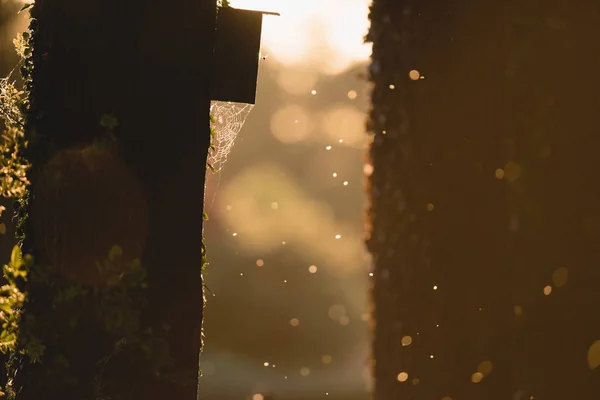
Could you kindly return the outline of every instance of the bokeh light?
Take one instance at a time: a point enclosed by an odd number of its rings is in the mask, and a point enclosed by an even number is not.
[[[475,372],[477,373],[472,374],[471,378],[471,382],[474,383],[480,383],[483,379],[484,375],[480,372]]]
[[[600,340],[599,340],[597,341],[596,341],[589,347],[587,355],[587,359],[588,365],[590,369],[595,369],[599,367],[600,365]]]
[[[363,149],[367,143],[367,135],[365,129],[365,115],[354,107],[350,106],[335,106],[323,113],[321,117],[321,124],[323,132],[326,133],[328,139],[337,141],[345,145]]]
[[[310,135],[312,127],[312,123],[308,112],[302,107],[298,105],[286,105],[275,112],[271,119],[271,131],[274,137],[283,143],[295,143],[306,139]]]
[[[404,372],[402,372],[397,375],[397,380],[400,382],[406,382],[408,379],[408,373]]]
[[[492,372],[493,368],[493,363],[490,361],[483,361],[478,365],[477,372],[481,373],[483,376],[487,376],[488,375]]]
[[[419,71],[417,70],[411,70],[409,73],[409,78],[412,80],[419,80],[421,77],[421,75]]]

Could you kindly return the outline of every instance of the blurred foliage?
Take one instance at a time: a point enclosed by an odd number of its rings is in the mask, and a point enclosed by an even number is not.
[[[7,198],[19,198],[25,195],[29,183],[26,173],[29,168],[29,164],[20,151],[27,146],[24,130],[25,124],[25,117],[28,107],[27,91],[17,89],[15,82],[11,78],[12,73],[7,77],[0,79],[0,117],[3,121],[6,128],[3,134],[0,149],[2,156],[0,160],[0,196]],[[24,66],[31,66],[31,59],[32,49],[29,43],[30,34],[26,32],[14,39],[15,48],[21,60],[20,64]],[[27,72],[23,75],[27,77]]]

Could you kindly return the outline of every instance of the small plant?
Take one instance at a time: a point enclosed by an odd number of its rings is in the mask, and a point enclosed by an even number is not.
[[[25,136],[25,115],[28,109],[28,91],[19,90],[11,79],[12,72],[7,77],[0,79],[0,117],[4,122],[6,129],[2,134],[0,146],[0,196],[7,198],[21,198],[25,196],[29,185],[29,181],[26,175],[31,164],[22,156],[22,150],[28,145]],[[16,36],[13,42],[17,53],[21,59],[21,63],[25,72],[31,64],[32,49],[29,43],[30,35],[27,31]],[[24,77],[26,84],[29,77],[24,73]]]
[[[27,172],[30,166],[28,162],[22,156],[20,152],[21,148],[26,145],[26,143],[23,130],[13,127],[9,127],[2,135],[2,141],[0,145],[0,196],[7,198],[20,198],[25,195],[30,182],[27,177]]]
[[[3,266],[2,270],[4,279],[6,283],[0,287],[0,320],[2,323],[2,330],[0,333],[0,352],[4,354],[11,352],[16,351],[16,346],[19,324],[21,317],[21,310],[26,299],[25,294],[18,289],[18,280],[27,280],[27,274],[28,270],[33,264],[33,258],[29,256],[22,257],[21,251],[19,247],[15,246],[11,254],[11,258],[9,263]]]

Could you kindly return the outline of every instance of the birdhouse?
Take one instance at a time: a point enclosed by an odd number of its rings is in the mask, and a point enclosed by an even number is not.
[[[212,69],[211,100],[255,104],[258,72],[263,15],[278,15],[280,14],[259,11],[239,9],[225,7],[219,9],[218,13],[215,45],[213,54]]]

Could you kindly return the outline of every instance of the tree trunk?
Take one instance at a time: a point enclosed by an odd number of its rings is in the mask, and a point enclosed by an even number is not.
[[[367,244],[374,258],[373,297],[375,399],[537,399],[594,398],[600,391],[595,343],[600,337],[599,315],[600,211],[594,206],[600,199],[600,192],[592,187],[600,178],[600,168],[594,166],[597,138],[594,103],[600,87],[600,44],[594,38],[600,34],[600,4],[579,0],[484,2],[473,1],[435,2],[374,0],[371,10],[371,28],[368,38],[374,45],[370,76],[374,84],[369,129],[375,135],[370,154],[373,171],[369,179],[371,228]]]
[[[31,363],[26,356],[13,358],[12,367],[17,399],[149,399],[191,400],[196,398],[203,304],[202,261],[203,192],[209,141],[209,79],[215,27],[216,0],[200,0],[171,3],[153,1],[89,0],[37,0],[32,10],[33,65],[27,133],[30,142],[26,154],[31,163],[31,197],[21,216],[26,218],[24,252],[34,254],[39,276],[49,273],[49,277],[30,279],[25,287],[29,298],[22,320],[29,330],[21,334],[21,344],[27,346],[30,334],[45,345],[41,363]],[[148,276],[134,288],[121,288],[120,275],[136,269],[129,264],[139,256]],[[98,272],[95,262],[104,259],[115,244],[122,249],[121,264],[113,271]],[[75,301],[64,301],[66,290],[76,290]],[[108,303],[112,304],[112,315],[107,315]]]

